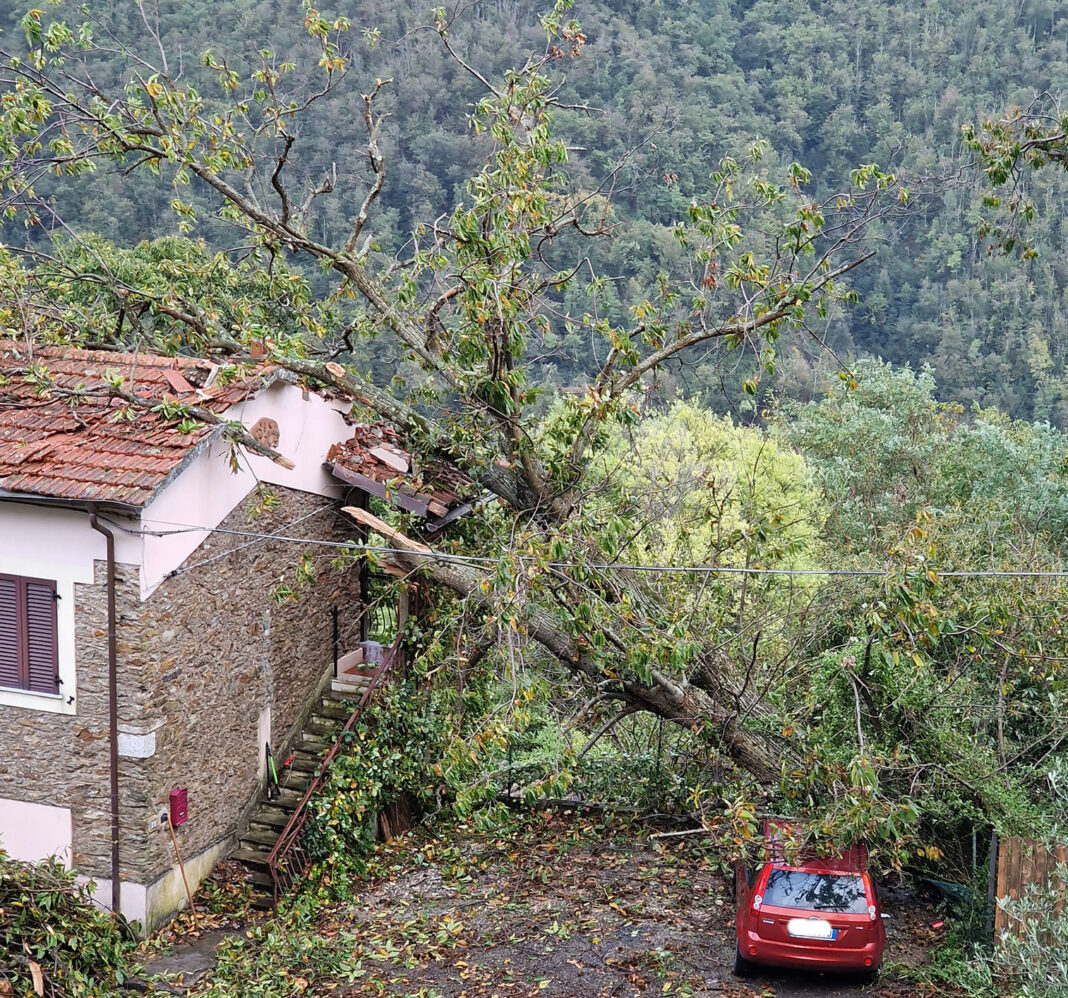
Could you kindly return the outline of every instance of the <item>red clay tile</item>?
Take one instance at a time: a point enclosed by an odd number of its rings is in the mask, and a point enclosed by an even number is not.
[[[164,369],[162,373],[164,377],[175,392],[180,394],[189,393],[194,390],[192,385],[176,370]]]
[[[432,462],[421,468],[417,468],[411,454],[404,449],[398,432],[386,424],[376,423],[371,425],[357,424],[351,439],[332,445],[327,456],[328,463],[371,479],[384,489],[393,502],[401,495],[426,508],[432,502],[450,510],[463,504],[463,496],[472,490],[473,481],[456,467],[442,462]],[[400,461],[389,462],[381,458],[386,455],[400,457],[408,468],[407,474],[397,471]],[[407,509],[417,508],[400,502]],[[429,510],[436,516],[438,510]]]
[[[108,372],[123,376],[125,389],[144,398],[157,398],[177,393],[218,414],[256,393],[265,385],[270,367],[259,368],[248,380],[211,388],[203,399],[198,391],[214,376],[215,366],[204,359],[125,354],[54,347],[36,349],[31,359],[23,345],[0,341],[0,373],[9,375],[0,390],[0,396],[18,408],[0,408],[0,489],[48,496],[119,501],[142,506],[175,467],[184,460],[190,450],[217,432],[208,425],[186,435],[156,413],[138,410],[131,421],[124,418],[125,403],[119,399],[87,399],[72,412],[66,400],[43,397],[14,373],[33,361],[45,367],[56,384],[69,389],[81,385],[90,391],[101,386]]]

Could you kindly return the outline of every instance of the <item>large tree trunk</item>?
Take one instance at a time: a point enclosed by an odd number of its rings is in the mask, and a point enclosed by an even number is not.
[[[763,740],[743,728],[733,707],[724,705],[707,691],[680,680],[655,673],[648,684],[632,679],[613,680],[623,701],[631,707],[649,712],[682,726],[710,731],[719,750],[737,765],[766,784],[779,778],[781,767]],[[344,512],[385,538],[395,550],[389,558],[408,572],[421,572],[489,613],[494,609],[491,597],[483,585],[487,578],[485,573],[466,565],[435,559],[433,550],[401,533],[367,511],[354,507],[345,507]],[[599,684],[607,679],[596,662],[563,630],[553,616],[542,607],[526,605],[520,611],[527,633],[573,673]]]

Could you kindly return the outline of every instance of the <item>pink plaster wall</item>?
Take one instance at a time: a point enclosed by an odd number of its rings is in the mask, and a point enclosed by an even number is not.
[[[239,451],[237,474],[229,468],[229,446],[223,441],[215,441],[154,497],[142,514],[143,548],[135,562],[141,564],[141,597],[145,600],[171,572],[203,544],[209,558],[210,529],[219,525],[261,482],[333,498],[341,496],[344,486],[322,469],[322,464],[330,445],[352,435],[342,415],[347,406],[325,400],[294,385],[277,382],[253,399],[227,410],[226,419],[239,419],[249,428],[261,417],[273,418],[279,425],[280,438],[277,450],[296,464],[290,471],[266,458]]]
[[[15,574],[30,574],[16,569],[16,563],[39,564],[43,577],[52,578],[57,576],[48,574],[48,565],[54,566],[62,577],[78,577],[79,581],[92,581],[93,573],[92,562],[106,557],[105,538],[90,527],[88,513],[84,511],[40,506],[19,502],[2,502],[0,506],[0,571]],[[135,536],[116,530],[116,556],[120,562],[140,562],[140,541]],[[127,520],[109,513],[101,515],[106,520],[123,523],[136,531],[135,521]]]
[[[245,453],[243,463],[260,481],[332,497],[339,496],[344,487],[323,468],[323,461],[332,444],[351,437],[352,431],[342,415],[351,409],[346,403],[329,401],[291,384],[276,382],[257,397],[234,407],[227,414],[229,418],[239,417],[248,428],[262,417],[270,417],[278,423],[280,434],[277,450],[296,464],[294,471],[288,471],[267,458]]]

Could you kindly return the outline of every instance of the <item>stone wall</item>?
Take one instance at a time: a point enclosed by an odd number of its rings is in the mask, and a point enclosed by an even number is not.
[[[91,605],[76,613],[76,645],[78,649],[78,695],[75,715],[57,714],[10,706],[0,707],[0,797],[68,808],[74,813],[71,861],[76,868],[98,875],[110,873],[110,815],[106,614],[106,601],[102,594],[99,605]]]
[[[242,813],[257,792],[263,747],[260,741],[262,712],[269,707],[271,744],[279,750],[316,686],[332,667],[332,606],[339,605],[343,632],[351,632],[360,610],[356,568],[339,573],[329,565],[337,550],[215,532],[144,603],[140,603],[137,566],[118,566],[120,772],[121,866],[123,878],[147,885],[171,868],[174,853],[168,832],[158,821],[173,787],[187,788],[190,820],[176,830],[183,857],[196,855],[234,831]],[[99,878],[110,877],[107,687],[106,565],[96,563],[95,584],[76,587],[76,641],[79,693],[76,717],[3,708],[0,735],[0,796],[73,808],[73,865],[82,873]],[[326,498],[274,487],[279,505],[252,518],[240,506],[219,526],[224,530],[285,533],[308,538],[343,541],[352,537]],[[303,553],[315,583],[298,584],[296,568]],[[271,594],[281,582],[294,589],[294,597],[278,603]]]
[[[123,798],[130,812],[127,833],[134,847],[128,854],[131,875],[145,884],[163,872],[172,860],[172,847],[167,830],[151,828],[174,786],[188,789],[189,821],[177,830],[183,854],[193,855],[234,830],[242,812],[256,793],[264,748],[259,739],[261,711],[270,707],[272,747],[278,750],[314,689],[333,666],[332,606],[339,605],[343,619],[359,617],[357,571],[336,572],[329,565],[337,550],[272,541],[216,533],[140,607],[124,599],[120,650],[124,665],[124,708],[121,720],[147,729],[157,725],[154,754],[142,760],[123,760],[130,773]],[[221,525],[223,529],[285,534],[327,540],[344,540],[350,535],[327,499],[277,488],[280,506],[249,521],[246,511],[240,507]],[[316,582],[299,585],[296,569],[303,555]],[[282,583],[295,591],[293,598],[278,602],[271,594]]]

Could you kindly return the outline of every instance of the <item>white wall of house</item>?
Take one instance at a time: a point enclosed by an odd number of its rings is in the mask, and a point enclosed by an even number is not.
[[[321,467],[331,444],[351,437],[351,430],[342,415],[349,407],[339,402],[329,402],[294,385],[278,381],[252,399],[226,411],[227,419],[240,419],[248,429],[264,416],[278,422],[280,439],[276,449],[296,465],[290,471],[266,458],[239,451],[237,473],[230,469],[230,447],[224,440],[216,440],[201,452],[166,486],[159,491],[142,513],[142,550],[136,562],[141,564],[141,597],[146,600],[166,577],[209,539],[211,531],[261,483],[278,485],[331,498],[339,497],[345,487]],[[210,550],[205,549],[203,557],[210,557]]]
[[[261,416],[273,419],[279,424],[279,442],[276,449],[297,466],[290,472],[268,458],[246,453],[245,467],[260,481],[332,497],[340,496],[344,488],[322,465],[332,444],[351,438],[352,430],[343,415],[350,411],[351,405],[340,401],[324,399],[295,385],[278,381],[254,398],[234,407],[227,414],[228,418],[240,418],[246,427],[252,427]]]
[[[163,875],[148,885],[122,879],[119,902],[122,915],[131,923],[139,923],[138,938],[144,938],[171,919],[175,913],[188,907],[185,884],[193,894],[203,879],[211,873],[217,862],[233,848],[233,841],[228,836],[195,855],[183,857],[184,870],[176,863]],[[94,880],[93,901],[102,908],[110,910],[112,906],[112,881],[106,877]]]
[[[72,817],[70,808],[66,808],[0,798],[0,848],[12,858],[24,862],[37,862],[51,856],[55,856],[66,864],[70,864],[72,840]]]
[[[0,573],[56,581],[58,658],[61,694],[55,696],[0,688],[0,706],[15,706],[56,713],[77,714],[77,680],[75,656],[75,583],[91,584],[93,580],[93,562],[106,559],[106,539],[90,526],[88,514],[84,511],[31,505],[19,502],[2,502],[0,506]],[[116,555],[119,562],[140,562],[140,539],[116,528]],[[127,521],[126,526],[131,528],[134,521]]]
[[[248,494],[256,482],[242,469],[235,474],[229,470],[229,448],[223,440],[215,440],[192,459],[172,481],[157,493],[143,511],[140,524],[141,536],[141,551],[137,561],[141,566],[141,599],[147,599],[166,577],[210,538],[210,533]],[[207,549],[204,557],[211,556]]]

